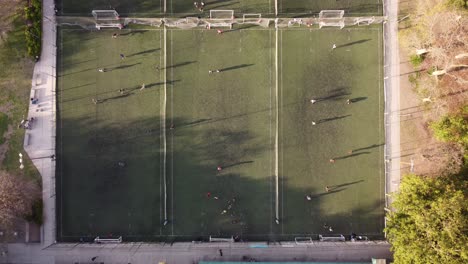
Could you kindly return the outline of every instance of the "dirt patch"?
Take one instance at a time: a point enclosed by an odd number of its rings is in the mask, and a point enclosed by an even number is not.
[[[16,10],[23,4],[20,3],[24,3],[24,0],[9,0],[5,1],[2,1],[1,5],[0,14],[0,44],[5,37],[6,37],[7,33],[8,32],[12,29],[11,24],[14,15]]]
[[[13,127],[10,125],[8,125],[8,128],[4,135],[5,141],[4,143],[0,145],[0,164],[2,164],[3,160],[8,149],[8,143],[10,138],[13,133]]]

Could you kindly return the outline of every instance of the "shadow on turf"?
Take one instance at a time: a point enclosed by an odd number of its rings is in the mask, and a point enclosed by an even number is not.
[[[334,117],[330,118],[322,119],[317,122],[317,124],[324,123],[336,120],[343,119],[352,115],[350,114],[347,115]]]
[[[366,97],[358,97],[350,99],[351,104],[352,103],[355,103],[366,100],[368,98]]]
[[[141,64],[140,62],[138,63],[131,64],[116,66],[117,67],[107,68],[108,71],[110,71],[124,69],[128,68]]]
[[[365,43],[366,42],[372,40],[370,39],[364,39],[360,40],[348,43],[341,45],[337,45],[336,49],[337,48],[341,48],[351,46],[357,44]]]
[[[365,147],[355,149],[351,150],[354,152],[363,151],[361,150],[366,150],[379,147],[384,145],[384,143],[380,143],[382,144],[375,144]]]
[[[229,70],[234,70],[247,67],[253,66],[255,64],[241,64],[239,65],[233,66],[225,68],[220,69],[220,72],[231,71]]]
[[[158,49],[151,49],[144,51],[139,52],[128,55],[127,57],[131,57],[141,55],[150,53],[155,52],[160,50],[160,48],[156,48]]]
[[[361,152],[359,153],[355,153],[343,156],[332,158],[335,160],[341,160],[354,157],[362,155],[366,155],[372,153],[370,152]]]
[[[194,63],[196,63],[196,61],[188,61],[184,62],[172,65],[166,67],[166,69],[179,67],[188,65]]]
[[[122,36],[133,35],[137,34],[141,34],[147,32],[147,30],[133,30],[131,31],[126,33],[120,34],[118,35]]]
[[[348,87],[339,87],[341,88],[334,89],[330,91],[330,94],[323,97],[321,97],[317,98],[317,102],[331,100],[339,100],[346,96],[350,95],[352,93],[347,92]]]

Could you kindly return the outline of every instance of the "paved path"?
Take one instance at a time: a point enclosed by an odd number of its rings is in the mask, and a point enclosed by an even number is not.
[[[117,245],[59,244],[43,249],[39,246],[29,246],[25,252],[23,245],[9,245],[9,257],[10,263],[33,263],[62,264],[91,263],[91,257],[97,257],[96,263],[109,263],[156,264],[160,261],[165,261],[169,264],[192,264],[202,260],[241,260],[245,256],[263,261],[353,261],[366,261],[370,262],[371,258],[382,258],[391,259],[388,243],[371,243],[367,244],[351,243],[331,243],[323,242],[308,246],[298,246],[293,244],[271,245],[267,248],[250,248],[248,243],[220,244],[198,244],[186,243],[174,244],[174,246],[157,244],[130,243]],[[219,249],[223,250],[223,257],[219,256]]]
[[[55,220],[55,159],[51,157],[55,154],[55,138],[56,106],[55,102],[56,66],[56,27],[54,21],[55,17],[54,10],[54,0],[43,0],[43,28],[42,51],[40,61],[35,65],[32,83],[31,98],[35,98],[39,101],[33,105],[30,101],[28,118],[34,118],[32,129],[27,131],[24,143],[24,148],[27,153],[42,176],[42,181],[44,208],[44,222],[41,232],[41,239],[44,246],[54,243],[56,235]]]
[[[398,32],[398,0],[386,0],[384,6],[384,12],[388,19],[384,26],[384,84],[386,96],[385,109],[386,143],[385,159],[386,165],[386,193],[392,193],[398,190],[401,177],[400,164],[401,160],[400,143],[400,82],[399,55]],[[388,207],[390,207],[391,199],[386,197]]]

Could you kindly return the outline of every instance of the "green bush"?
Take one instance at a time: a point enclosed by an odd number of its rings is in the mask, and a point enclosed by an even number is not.
[[[468,7],[468,0],[447,0],[446,4],[449,6],[454,7],[460,9],[467,9]]]
[[[468,105],[463,107],[460,112],[454,114],[450,114],[445,116],[440,120],[436,122],[432,122],[430,125],[433,131],[436,138],[442,141],[447,142],[452,142],[457,143],[463,145],[466,149],[468,146]]]
[[[30,5],[24,8],[24,16],[29,26],[25,30],[25,35],[27,46],[28,55],[34,58],[40,56],[41,49],[42,31],[42,4],[41,0],[31,0]]]
[[[424,60],[424,59],[423,55],[418,55],[414,54],[416,55],[411,55],[410,58],[410,63],[414,66],[412,67],[417,67],[421,65]]]
[[[36,199],[32,206],[32,210],[31,214],[26,216],[25,219],[28,221],[33,222],[39,225],[42,225],[43,223],[43,203],[42,198]]]

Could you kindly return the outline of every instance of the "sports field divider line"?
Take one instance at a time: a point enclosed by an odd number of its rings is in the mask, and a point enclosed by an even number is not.
[[[163,148],[163,175],[164,197],[164,225],[166,225],[168,220],[167,215],[167,190],[166,167],[166,157],[167,153],[166,148],[167,150],[166,139],[166,117],[167,95],[167,81],[166,74],[167,68],[166,70],[167,60],[167,29],[165,26],[164,29],[164,70],[163,74],[164,78],[163,83],[164,81],[164,92],[163,105],[161,111],[162,126]]]
[[[279,135],[278,131],[279,127],[279,115],[278,92],[278,38],[278,27],[274,30],[276,31],[275,42],[275,76],[276,74],[275,83],[275,91],[276,113],[275,136],[275,213],[276,221],[278,224],[279,218],[279,182],[278,153],[278,149]]]

